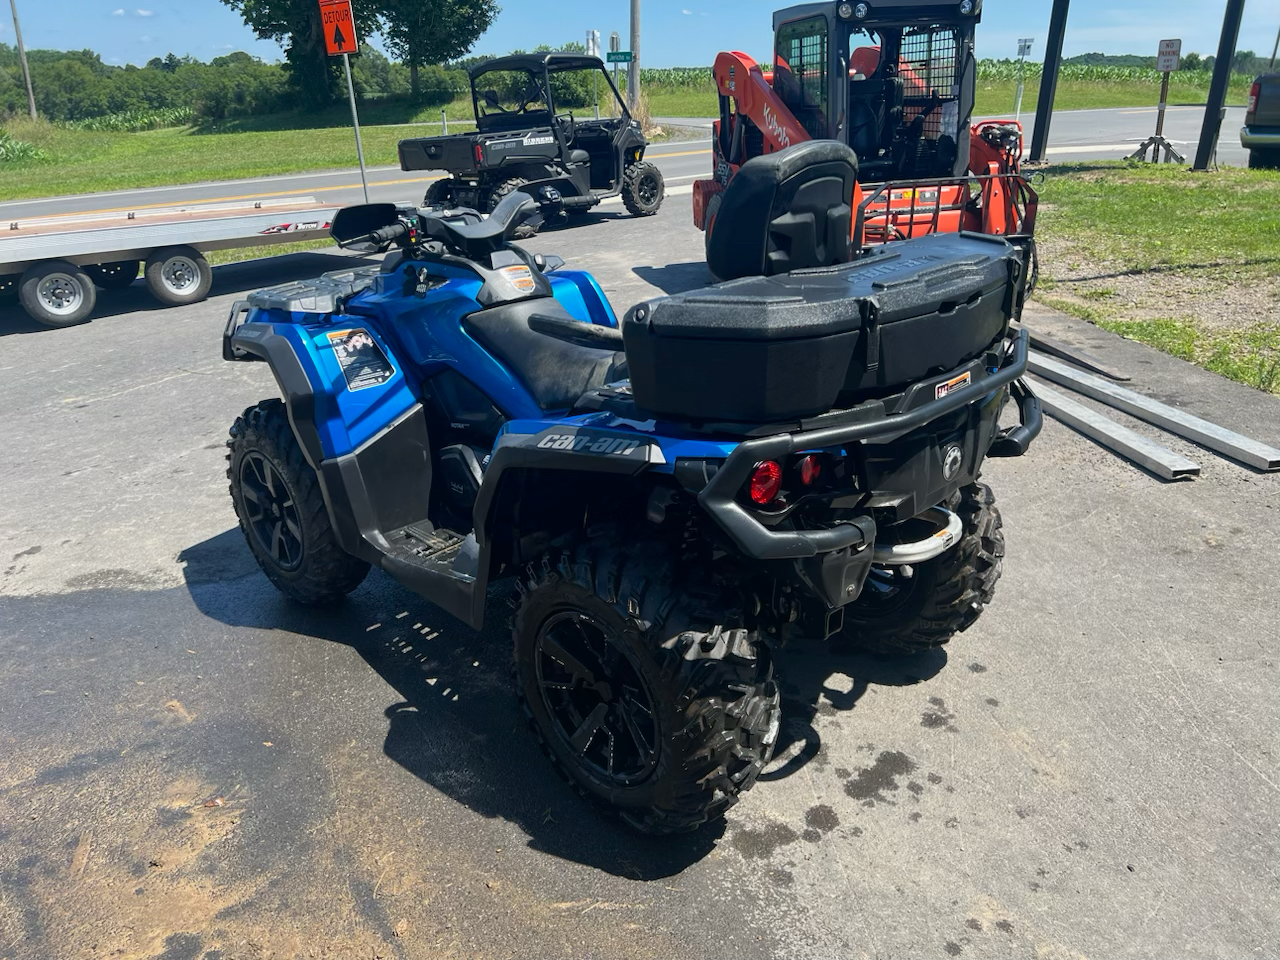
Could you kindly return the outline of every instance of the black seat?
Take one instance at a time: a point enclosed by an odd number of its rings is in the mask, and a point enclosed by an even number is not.
[[[797,269],[847,262],[851,258],[852,196],[858,172],[857,156],[849,147],[836,141],[816,139],[752,159],[743,164],[722,195],[707,244],[708,267],[721,281],[751,275],[775,275]]]
[[[581,149],[572,149],[569,154],[569,163],[589,163],[591,159],[591,155],[588,151]]]
[[[529,322],[530,317],[535,315],[573,322],[574,318],[554,299],[548,297],[503,304],[467,316],[464,320],[465,330],[490,353],[515,374],[543,410],[561,410],[573,407],[583,393],[627,377],[625,354],[606,349],[598,349],[575,345],[532,329]]]

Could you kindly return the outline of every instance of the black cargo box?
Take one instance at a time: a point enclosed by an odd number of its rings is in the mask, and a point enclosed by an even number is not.
[[[852,263],[769,277],[745,278],[637,305],[624,317],[623,332],[635,403],[643,410],[656,415],[701,421],[765,422],[817,415],[946,371],[980,355],[1006,332],[1021,266],[1020,253],[1002,238],[966,233],[940,234],[890,244]]]
[[[478,141],[470,133],[424,138],[412,138],[399,141],[398,148],[401,169],[407,171],[432,170],[445,170],[460,176],[475,175],[477,168],[474,153],[474,146]]]

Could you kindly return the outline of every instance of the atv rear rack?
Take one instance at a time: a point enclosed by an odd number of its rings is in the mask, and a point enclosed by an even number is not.
[[[889,440],[984,398],[1007,386],[1019,408],[1020,424],[997,435],[986,455],[997,457],[1021,456],[1041,430],[1043,421],[1039,401],[1021,379],[1028,365],[1029,335],[1022,329],[1005,341],[1006,350],[995,372],[975,379],[969,385],[915,406],[912,391],[903,397],[899,412],[888,413],[882,400],[869,401],[851,410],[866,413],[860,422],[751,439],[738,444],[698,494],[698,501],[746,555],[758,559],[790,559],[810,557],[852,547],[858,550],[875,542],[875,522],[868,516],[825,529],[776,531],[765,527],[738,502],[738,493],[756,465],[767,460],[780,461],[797,452],[841,446],[860,441]]]
[[[976,215],[981,206],[1004,215],[991,217],[995,233],[1013,239],[1033,236],[1038,196],[1026,179],[1005,174],[986,174],[913,181],[889,181],[868,186],[869,192],[860,189],[854,194],[857,205],[853,237],[854,246],[858,248],[937,233],[976,228],[981,221]],[[1015,195],[1009,195],[1008,185],[1015,184]]]

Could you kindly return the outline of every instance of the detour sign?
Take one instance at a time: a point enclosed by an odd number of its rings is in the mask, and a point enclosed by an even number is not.
[[[350,0],[319,0],[323,32],[328,54],[334,56],[355,53],[359,47],[351,8]]]

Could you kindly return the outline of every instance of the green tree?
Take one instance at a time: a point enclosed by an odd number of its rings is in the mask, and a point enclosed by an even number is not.
[[[500,8],[495,0],[378,0],[378,11],[385,23],[383,34],[391,55],[409,66],[411,93],[416,98],[422,95],[420,67],[430,64],[441,64],[461,57],[467,53],[492,22]]]
[[[284,48],[292,88],[304,107],[315,108],[331,104],[339,95],[336,69],[327,54],[319,7],[316,0],[220,0],[226,5],[237,11],[260,38],[277,40]],[[354,0],[352,5],[358,31],[366,36],[379,30],[379,17],[375,0]]]

